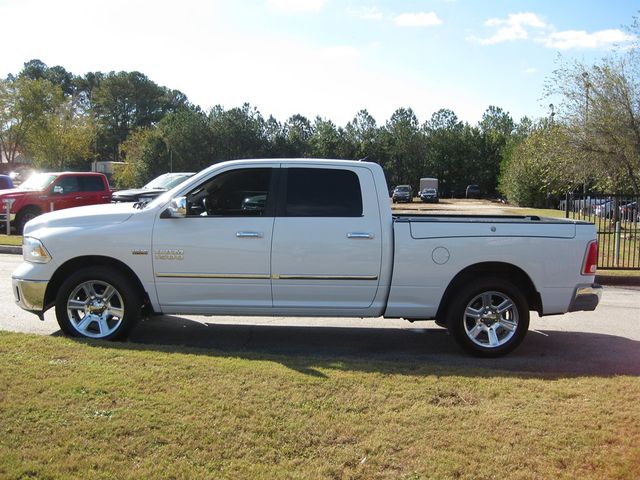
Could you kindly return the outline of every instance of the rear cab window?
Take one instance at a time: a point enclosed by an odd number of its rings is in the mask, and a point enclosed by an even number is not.
[[[286,184],[283,201],[278,216],[291,217],[361,217],[363,213],[363,205],[361,187],[358,176],[354,171],[345,169],[313,168],[294,168],[285,168]]]
[[[81,192],[101,192],[105,190],[105,186],[102,177],[90,175],[83,176],[79,176],[78,179]]]

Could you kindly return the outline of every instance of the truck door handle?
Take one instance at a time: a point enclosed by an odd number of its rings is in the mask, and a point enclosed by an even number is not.
[[[75,200],[79,200],[83,198],[81,196],[77,196],[76,198],[75,196]]]
[[[352,239],[373,239],[374,235],[369,233],[361,232],[350,232],[352,233],[347,233],[347,238]]]
[[[239,231],[240,232],[236,232],[236,237],[239,238],[262,238],[263,234],[259,232]]]

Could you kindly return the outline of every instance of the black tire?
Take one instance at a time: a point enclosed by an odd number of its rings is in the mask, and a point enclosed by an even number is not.
[[[517,347],[525,337],[529,326],[529,310],[527,302],[520,288],[508,281],[501,278],[484,278],[476,280],[471,280],[459,287],[459,292],[451,303],[447,313],[447,328],[451,334],[462,348],[474,355],[484,357],[497,357],[508,353]]]
[[[58,324],[64,333],[71,336],[107,340],[116,340],[125,338],[141,317],[142,305],[142,295],[138,287],[128,276],[113,268],[102,266],[95,266],[81,269],[71,275],[60,287],[56,296],[55,308]]]
[[[27,222],[38,216],[42,213],[40,209],[32,206],[24,208],[17,214],[16,219],[16,229],[18,234],[22,234],[25,226]]]

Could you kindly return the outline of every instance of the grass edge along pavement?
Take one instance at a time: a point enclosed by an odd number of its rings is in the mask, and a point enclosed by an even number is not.
[[[236,478],[395,478],[515,478],[640,478],[640,378],[631,376],[569,376],[485,370],[471,366],[450,366],[412,357],[389,360],[276,354],[240,350],[232,352],[189,348],[73,340],[69,338],[0,332],[0,478]]]

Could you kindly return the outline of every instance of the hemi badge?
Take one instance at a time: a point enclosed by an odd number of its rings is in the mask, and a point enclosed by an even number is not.
[[[133,250],[132,253],[132,255],[148,255],[149,251],[147,250]]]

